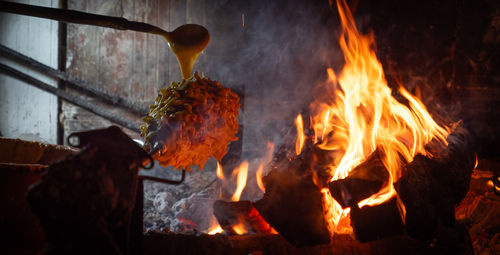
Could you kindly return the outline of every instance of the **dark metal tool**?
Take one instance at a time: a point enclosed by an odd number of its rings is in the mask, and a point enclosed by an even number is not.
[[[168,32],[158,27],[142,22],[130,21],[124,18],[101,15],[77,11],[45,7],[9,2],[1,1],[0,7],[0,11],[4,12],[50,19],[71,23],[90,25],[112,28],[122,30],[131,30],[162,35],[168,33]]]

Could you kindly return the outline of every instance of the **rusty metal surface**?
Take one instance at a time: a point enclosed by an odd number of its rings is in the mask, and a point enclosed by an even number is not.
[[[155,98],[160,87],[167,86],[172,82],[182,80],[176,57],[170,51],[166,41],[160,36],[129,31],[120,31],[112,29],[80,25],[68,24],[66,69],[68,74],[77,79],[100,85],[105,90],[119,97],[140,105],[149,105]],[[169,1],[153,0],[123,0],[101,1],[69,0],[68,9],[125,18],[154,25],[169,31],[185,23],[205,24],[205,3],[201,0],[173,0]],[[63,102],[61,120],[64,130],[64,140],[72,132],[109,126],[110,122]],[[197,70],[202,64],[206,57],[203,53],[195,66]],[[126,130],[127,134],[136,139],[140,136]]]

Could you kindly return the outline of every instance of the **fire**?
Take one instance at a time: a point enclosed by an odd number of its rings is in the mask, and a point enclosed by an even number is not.
[[[237,186],[235,191],[231,199],[233,201],[239,201],[241,196],[241,194],[246,185],[248,173],[248,165],[249,167],[248,161],[245,160],[245,161],[241,163],[238,167],[234,169],[233,174],[233,175],[237,175]]]
[[[476,170],[479,163],[478,160],[477,154],[476,153],[475,158],[474,170]]]
[[[302,116],[300,113],[296,118],[295,122],[297,130],[296,150],[296,154],[299,155],[301,152],[304,144],[305,138],[303,128],[303,123]]]
[[[239,235],[242,235],[248,233],[248,230],[246,229],[244,224],[242,223],[238,223],[240,224],[235,225],[232,227],[234,232]]]
[[[207,231],[209,235],[214,235],[220,233],[224,232],[223,231],[223,230],[219,224],[213,226]]]
[[[267,146],[267,152],[263,159],[262,159],[256,172],[256,181],[258,186],[261,190],[261,191],[265,192],[265,187],[262,179],[264,170],[264,166],[269,163],[272,159],[272,157],[274,149],[274,143],[268,141]]]
[[[216,216],[212,216],[211,223],[211,227],[205,232],[210,235],[214,235],[220,233],[224,232],[223,231],[222,227],[219,225],[215,217]]]
[[[264,168],[263,164],[260,164],[257,171],[256,172],[256,180],[257,184],[261,191],[265,192],[265,187],[263,181],[262,182],[263,168]]]
[[[312,112],[311,123],[316,145],[321,149],[329,151],[334,155],[334,159],[326,170],[331,176],[331,181],[347,177],[351,170],[365,160],[378,148],[382,153],[382,162],[390,174],[389,184],[378,193],[360,202],[358,206],[379,204],[393,197],[396,193],[392,184],[400,178],[402,161],[411,162],[416,154],[430,155],[424,146],[433,140],[440,142],[447,146],[446,138],[449,132],[446,128],[438,125],[433,119],[422,102],[401,86],[397,91],[408,102],[402,103],[394,98],[385,78],[382,66],[375,54],[375,42],[373,33],[365,34],[360,34],[356,27],[353,17],[345,0],[336,0],[340,16],[342,29],[339,41],[340,46],[344,54],[345,64],[338,77],[332,68],[327,69],[329,88],[332,92],[330,98],[312,104]],[[328,214],[334,229],[338,232],[337,224],[348,215],[335,200],[328,202],[326,197],[324,203],[330,210]],[[304,138],[301,115],[298,115],[296,122],[298,132],[296,149],[298,154],[302,149]],[[322,190],[325,197],[329,196],[327,188]]]
[[[218,161],[217,160],[216,175],[220,180],[225,181],[225,179],[222,169],[222,167]]]

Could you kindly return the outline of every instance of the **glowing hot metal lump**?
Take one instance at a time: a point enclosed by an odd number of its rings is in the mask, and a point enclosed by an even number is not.
[[[202,169],[208,158],[214,157],[219,160],[226,154],[228,142],[237,140],[236,135],[238,128],[237,120],[239,104],[239,97],[228,88],[224,87],[215,81],[199,77],[196,72],[193,78],[183,80],[180,84],[175,82],[168,88],[160,89],[160,93],[150,108],[149,115],[142,119],[147,123],[141,126],[141,134],[145,139],[145,148],[149,151],[154,153],[153,158],[158,160],[160,164],[165,166],[170,165],[188,170],[191,165],[199,165]]]

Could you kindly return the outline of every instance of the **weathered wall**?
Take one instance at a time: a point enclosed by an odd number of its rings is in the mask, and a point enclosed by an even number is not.
[[[176,59],[169,49],[166,41],[160,36],[130,31],[123,31],[98,27],[68,24],[67,37],[67,60],[66,67],[68,73],[78,78],[97,85],[108,91],[137,103],[148,105],[153,101],[157,94],[158,88],[180,80],[181,76]],[[198,4],[199,0],[172,0],[168,1],[154,0],[114,0],[110,1],[76,0],[69,0],[68,8],[92,13],[122,17],[129,20],[149,23],[170,31],[183,24],[187,21],[203,25],[203,4]],[[63,116],[62,120],[65,138],[72,132],[109,126],[111,123],[86,111],[67,103],[63,103]],[[127,132],[132,136],[137,137],[133,132]]]
[[[53,143],[57,143],[57,98],[47,93],[4,75],[0,74],[0,134],[7,137],[30,139]],[[57,22],[18,15],[0,13],[0,43],[6,46],[18,51],[54,68],[57,68],[58,39],[57,35],[58,27]],[[18,69],[25,71],[29,74],[49,84],[56,86],[56,81],[45,77],[40,74],[21,67],[7,60],[0,56],[0,61]],[[58,0],[42,0],[40,1],[18,1],[29,4],[58,7]]]

